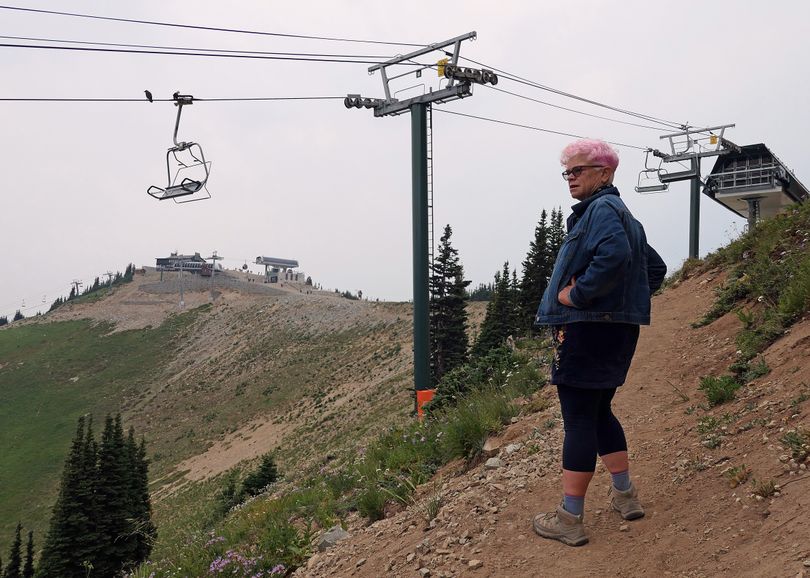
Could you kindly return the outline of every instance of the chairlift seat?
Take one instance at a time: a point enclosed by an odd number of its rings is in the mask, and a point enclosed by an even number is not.
[[[663,183],[656,185],[640,185],[635,187],[635,191],[638,193],[645,193],[662,192],[668,190],[668,184]]]
[[[178,203],[191,202],[210,198],[210,194],[207,190],[206,185],[210,172],[211,161],[206,161],[200,145],[196,143],[180,143],[179,146],[168,149],[166,157],[167,167],[168,184],[165,188],[152,185],[146,192],[151,196],[159,200],[173,199]],[[172,167],[174,163],[177,167],[172,177]]]
[[[161,200],[171,199],[178,203],[184,203],[207,199],[211,197],[207,189],[206,184],[210,175],[210,161],[206,161],[202,148],[198,143],[190,141],[178,142],[177,137],[182,107],[193,103],[193,97],[189,95],[181,95],[177,91],[173,97],[178,108],[173,138],[174,145],[167,150],[166,156],[167,178],[167,185],[163,187],[153,185],[147,189],[147,193],[154,198]]]

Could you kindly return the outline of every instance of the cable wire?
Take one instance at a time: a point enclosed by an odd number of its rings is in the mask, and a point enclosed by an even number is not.
[[[232,102],[255,101],[300,101],[323,100],[343,100],[345,96],[287,96],[285,97],[235,97],[213,98],[193,98],[193,102]],[[150,103],[146,98],[48,98],[0,98],[0,102],[143,102]],[[153,98],[151,102],[175,102],[173,98],[165,98],[163,99]]]
[[[510,126],[528,129],[558,135],[581,139],[586,137],[581,135],[533,126],[474,115],[441,109],[436,109],[435,112],[437,112],[476,119]],[[611,141],[606,141],[608,143],[623,147],[646,151],[648,147],[644,147]]]
[[[460,58],[481,66],[488,68],[500,73],[501,77],[521,84],[550,92],[610,110],[638,118],[649,122],[653,122],[664,125],[669,129],[681,129],[685,127],[685,124],[667,120],[652,116],[613,106],[590,99],[571,93],[566,92],[519,76],[498,68],[477,61],[460,55]]]
[[[666,129],[659,127],[630,122],[585,112],[544,101],[489,85],[484,84],[485,87],[493,90],[514,96],[523,99],[531,101],[551,107],[579,114],[586,116],[605,120],[622,124],[649,129],[662,132],[665,132]]]
[[[103,16],[39,9],[0,5],[0,9],[25,12],[55,15],[91,19],[140,24],[168,27],[210,31],[257,35],[301,39],[357,43],[387,45],[396,46],[423,47],[427,44],[345,38],[283,33],[236,29],[184,24]]]
[[[118,48],[97,48],[70,46],[20,44],[0,43],[0,47],[78,51],[110,53],[144,54],[225,58],[292,61],[313,62],[347,63],[354,64],[380,64],[383,60],[342,59],[338,58],[305,57],[283,56],[273,56],[253,54],[240,54],[193,52],[187,52],[156,50],[138,50]],[[424,64],[410,61],[398,63],[404,65],[424,66]]]
[[[379,58],[383,61],[391,59],[391,56],[381,55],[366,55],[344,54],[284,52],[220,49],[212,48],[202,48],[132,44],[71,40],[61,39],[30,37],[0,35],[0,39],[32,41],[39,42],[51,42],[69,44],[79,44],[101,46],[107,46],[129,48],[141,48],[161,50],[175,50],[218,53],[253,54],[285,56],[316,57],[345,58]]]

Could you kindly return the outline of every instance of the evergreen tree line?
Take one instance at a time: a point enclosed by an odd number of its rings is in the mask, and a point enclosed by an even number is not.
[[[534,318],[551,275],[556,257],[565,236],[562,209],[553,209],[550,215],[543,209],[526,257],[522,264],[522,276],[518,279],[517,268],[511,270],[508,261],[504,263],[502,270],[495,274],[493,294],[487,306],[486,315],[473,349],[473,355],[480,356],[501,345],[510,335],[515,337],[528,334],[532,331]]]
[[[63,471],[59,493],[52,515],[48,532],[35,575],[44,578],[80,578],[89,575],[107,578],[120,575],[121,571],[134,567],[147,559],[156,536],[156,529],[151,519],[151,505],[148,490],[148,465],[144,440],[136,442],[133,428],[124,436],[121,418],[106,417],[100,443],[95,440],[91,419],[79,418],[76,432]]]
[[[471,301],[487,301],[491,299],[494,292],[495,285],[492,283],[480,283],[477,287],[471,291],[468,292],[470,302]]]
[[[25,318],[24,314],[23,314],[19,308],[15,313],[11,322],[21,320]],[[0,326],[9,324],[8,316],[0,316]]]
[[[465,279],[458,252],[451,244],[452,229],[449,224],[445,227],[431,271],[430,284],[430,367],[432,384],[439,384],[445,375],[468,362],[471,356],[476,359],[484,358],[492,351],[502,346],[509,336],[515,337],[528,334],[533,330],[533,320],[552,272],[555,259],[565,235],[562,209],[553,209],[550,215],[543,209],[525,260],[522,264],[522,276],[518,278],[517,268],[511,269],[508,262],[496,273],[492,284],[481,284],[472,292],[467,291],[470,281]],[[474,297],[481,300],[488,298],[485,318],[477,337],[471,346],[467,333],[467,318],[466,305]]]
[[[29,531],[26,550],[25,560],[23,563],[22,550],[22,525],[18,522],[15,533],[15,537],[10,549],[8,561],[4,569],[2,559],[0,559],[0,575],[3,578],[33,578],[34,574],[34,552],[33,531]]]
[[[99,277],[95,278],[93,284],[85,288],[85,290],[77,293],[75,286],[71,288],[70,294],[66,297],[58,297],[49,308],[49,312],[54,310],[65,303],[81,296],[87,295],[97,291],[125,283],[131,282],[134,276],[135,269],[135,265],[131,263],[127,265],[124,274],[119,271],[105,281],[101,281]]]

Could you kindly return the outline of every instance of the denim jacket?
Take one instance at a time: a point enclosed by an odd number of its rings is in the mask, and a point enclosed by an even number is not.
[[[646,325],[650,324],[650,297],[660,286],[666,274],[666,266],[660,256],[648,245],[643,227],[632,215],[620,198],[618,190],[610,185],[572,207],[574,214],[569,217],[569,231],[559,251],[550,280],[544,294],[535,319],[536,325],[556,325],[584,321],[597,321]],[[568,295],[574,307],[565,306],[558,301],[558,294],[574,277],[575,285]]]

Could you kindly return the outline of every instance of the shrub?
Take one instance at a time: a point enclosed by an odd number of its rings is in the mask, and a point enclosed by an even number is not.
[[[776,486],[775,482],[771,479],[766,481],[758,481],[756,479],[752,480],[753,492],[756,495],[766,498],[770,497],[774,495],[776,491]]]
[[[242,485],[242,494],[246,496],[254,496],[263,492],[265,488],[277,481],[279,474],[272,454],[269,453],[262,456],[259,468],[247,475]]]
[[[725,473],[725,475],[731,488],[735,488],[745,483],[748,479],[752,471],[744,464],[742,465],[730,468]]]
[[[804,256],[804,258],[794,272],[780,296],[779,300],[778,309],[781,316],[789,323],[795,321],[810,308],[810,254]]]
[[[357,508],[359,513],[370,521],[373,522],[384,518],[385,513],[386,495],[377,485],[375,481],[365,486],[360,492],[357,498]]]
[[[702,378],[699,388],[705,393],[710,406],[715,406],[735,399],[735,393],[742,385],[731,376],[726,375],[721,377],[707,376]]]
[[[479,456],[489,435],[497,431],[513,417],[518,414],[518,408],[513,404],[501,393],[490,388],[486,388],[475,392],[466,398],[464,402],[445,415],[446,425],[444,429],[445,435],[444,442],[450,457],[463,457],[469,462],[473,460]]]
[[[790,450],[793,458],[797,460],[802,460],[806,458],[810,452],[810,431],[802,430],[791,430],[778,440]]]
[[[240,497],[237,491],[236,471],[229,473],[221,489],[217,492],[216,497],[215,516],[220,519],[226,515],[232,508],[240,503]]]

